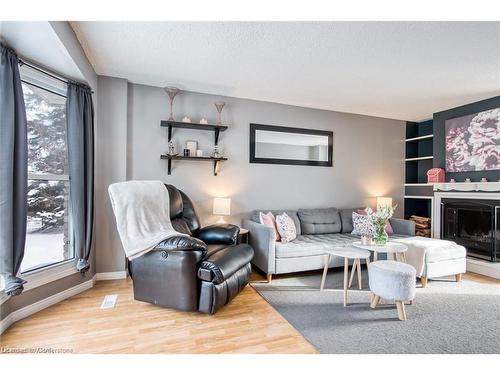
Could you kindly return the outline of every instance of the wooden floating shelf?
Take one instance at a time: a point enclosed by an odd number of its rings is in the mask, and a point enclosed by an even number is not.
[[[406,195],[405,194],[404,199],[425,199],[429,200],[433,199],[433,196],[418,196],[410,195]]]
[[[433,138],[433,134],[428,135],[422,136],[411,138],[405,139],[405,142],[411,142],[423,140],[429,139]]]
[[[168,128],[168,141],[170,142],[172,138],[172,129],[176,128],[183,129],[188,129],[208,131],[214,131],[214,145],[217,146],[220,132],[226,131],[229,127],[225,125],[209,124],[204,124],[184,122],[166,120],[162,120],[159,126]],[[161,155],[161,159],[168,160],[168,174],[171,175],[171,168],[172,160],[180,160],[203,161],[213,161],[214,176],[217,176],[219,162],[229,160],[226,158],[202,157],[175,155]]]
[[[220,131],[224,131],[228,129],[228,126],[223,125],[207,124],[192,123],[175,121],[162,120],[161,122],[161,126],[163,127],[182,128],[187,129],[204,130],[213,131],[217,130]]]
[[[188,156],[176,155],[172,155],[164,154],[166,155],[161,155],[161,159],[183,160],[196,160],[221,161],[225,161],[229,159],[225,158],[204,157]]]
[[[219,163],[220,162],[229,160],[227,158],[201,157],[184,156],[180,155],[172,155],[164,154],[166,155],[161,155],[160,159],[168,160],[168,173],[170,176],[171,172],[171,161],[174,160],[180,160],[203,161],[213,161],[214,169],[214,176],[218,176],[217,175]]]
[[[406,158],[405,161],[411,161],[428,160],[433,159],[433,156],[424,156],[422,157]]]
[[[433,183],[405,183],[404,186],[432,186],[435,184]]]

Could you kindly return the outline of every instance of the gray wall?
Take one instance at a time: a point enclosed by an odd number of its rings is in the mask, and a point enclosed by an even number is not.
[[[177,186],[192,198],[204,224],[212,223],[218,219],[211,214],[213,197],[232,197],[232,216],[227,220],[236,224],[253,209],[273,209],[306,207],[356,207],[374,203],[374,196],[391,195],[402,209],[404,176],[404,122],[379,118],[255,101],[188,92],[179,94],[174,103],[174,114],[177,120],[188,114],[194,122],[205,116],[212,123],[216,121],[217,113],[213,103],[221,98],[227,103],[223,113],[223,122],[229,124],[229,129],[221,134],[220,145],[228,161],[221,164],[219,176],[213,176],[211,162],[174,161],[172,175],[167,175],[167,162],[159,158],[168,149],[166,128],[160,128],[160,120],[168,118],[169,110],[167,94],[161,89],[142,85],[128,84],[128,106],[127,129],[123,120],[123,90],[123,81],[111,77],[99,79],[100,103],[100,129],[106,137],[100,147],[102,152],[110,158],[105,164],[100,164],[100,173],[107,178],[100,181],[98,202],[98,272],[123,270],[123,252],[115,234],[114,219],[110,218],[108,198],[104,192],[108,183],[124,179],[157,179]],[[249,126],[251,122],[264,124],[310,128],[334,131],[334,167],[325,167],[249,164]],[[182,151],[185,140],[197,140],[200,148],[209,154],[213,147],[213,132],[173,129],[177,150]],[[122,175],[125,148],[126,150],[126,176]]]
[[[230,98],[223,98],[227,103],[223,113],[224,122],[230,123],[228,131],[221,134],[221,148],[229,160],[221,165],[219,176],[213,176],[210,163],[175,162],[171,177],[166,174],[166,162],[159,159],[159,155],[167,150],[167,131],[159,126],[160,120],[168,117],[168,100],[162,89],[138,85],[129,85],[131,101],[129,130],[128,179],[159,179],[177,186],[185,191],[196,203],[203,220],[208,223],[217,219],[211,215],[212,197],[217,196],[228,196],[232,198],[232,222],[239,223],[241,216],[256,208],[317,207],[328,205],[343,207],[356,206],[369,203],[369,198],[378,195],[391,195],[400,201],[403,193],[403,148],[404,122],[255,101]],[[333,168],[321,167],[249,164],[249,122],[265,124],[311,128],[334,131],[334,164]],[[186,114],[195,119],[204,116],[214,121],[217,114],[213,103],[221,97],[196,93],[181,93],[174,104],[175,117],[180,118]],[[179,149],[186,139],[198,139],[201,148],[211,150],[213,133],[185,130],[173,130]],[[387,170],[395,165],[400,167]]]
[[[127,130],[128,84],[126,80],[122,79],[99,76],[98,81],[99,99],[98,113],[99,125],[96,130],[96,173],[95,177],[96,211],[96,242],[98,250],[96,256],[96,272],[111,272],[124,270],[125,264],[125,259],[123,251],[115,251],[121,249],[120,241],[115,228],[115,221],[107,191],[107,187],[112,183],[126,180],[127,166]]]

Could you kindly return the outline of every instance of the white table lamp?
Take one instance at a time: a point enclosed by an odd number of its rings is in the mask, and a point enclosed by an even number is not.
[[[213,214],[216,215],[220,215],[220,219],[216,222],[221,223],[225,223],[223,216],[227,216],[230,215],[230,211],[231,199],[229,198],[214,198],[213,207]]]
[[[379,208],[392,207],[392,198],[390,197],[377,197],[377,211]]]

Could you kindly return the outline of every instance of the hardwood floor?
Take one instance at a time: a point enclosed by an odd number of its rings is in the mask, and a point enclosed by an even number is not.
[[[316,349],[303,338],[295,329],[249,286],[227,306],[213,316],[197,313],[184,313],[133,300],[131,280],[99,281],[94,288],[55,305],[14,324],[2,335],[0,347],[69,349],[74,353],[274,353],[317,353]],[[500,286],[499,280],[467,272],[462,278]],[[106,294],[119,294],[115,308],[106,310],[99,309],[103,299]],[[265,281],[265,278],[255,273],[251,276],[254,281]]]
[[[27,348],[39,347],[61,349],[71,349],[73,353],[271,353],[317,353],[316,349],[310,344],[254,290],[248,285],[230,304],[211,317],[205,314],[180,312],[133,300],[132,281],[128,280],[100,281],[91,289],[22,320],[11,326],[2,336],[0,346],[4,347]],[[115,308],[106,310],[99,309],[103,299],[106,294],[119,294]],[[253,279],[261,279],[259,275],[253,274]]]
[[[470,272],[468,272],[464,274],[463,273],[462,280],[470,280],[478,282],[492,285],[496,285],[500,286],[500,280],[490,277]]]

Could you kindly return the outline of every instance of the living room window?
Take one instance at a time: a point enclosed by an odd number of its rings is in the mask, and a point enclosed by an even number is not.
[[[22,65],[20,70],[26,110],[28,129],[28,197],[27,230],[25,252],[21,267],[21,273],[39,270],[46,267],[75,258],[70,239],[69,188],[66,115],[66,98],[67,84],[61,81],[41,73],[26,65]]]

